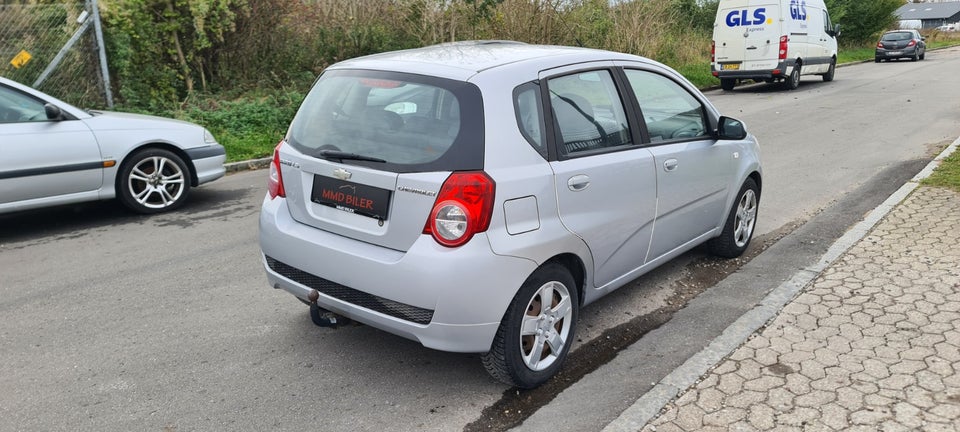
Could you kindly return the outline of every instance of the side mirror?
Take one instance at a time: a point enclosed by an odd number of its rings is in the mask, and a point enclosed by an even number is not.
[[[835,24],[833,31],[835,37],[839,37],[841,34],[841,25],[839,24]]]
[[[62,112],[59,107],[49,103],[44,105],[45,112],[47,120],[58,121],[63,120],[63,116]]]
[[[738,120],[724,116],[719,118],[717,134],[718,139],[725,140],[742,140],[747,137],[747,133],[744,124]]]

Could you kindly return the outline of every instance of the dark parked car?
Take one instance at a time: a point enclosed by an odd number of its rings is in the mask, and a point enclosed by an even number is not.
[[[876,47],[875,58],[875,62],[879,63],[883,60],[889,60],[903,58],[909,58],[913,61],[922,60],[925,58],[926,45],[925,44],[925,38],[921,36],[917,30],[896,30],[884,33]]]

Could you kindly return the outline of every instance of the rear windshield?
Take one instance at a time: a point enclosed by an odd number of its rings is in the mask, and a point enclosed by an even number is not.
[[[883,35],[882,38],[883,41],[900,41],[912,39],[913,35],[911,32],[895,32],[893,33],[888,33]]]
[[[483,123],[482,104],[479,89],[469,83],[419,75],[360,70],[326,71],[317,81],[305,99],[293,121],[286,141],[300,152],[322,158],[321,151],[328,150],[353,154],[385,161],[379,162],[346,159],[342,162],[398,172],[476,170],[483,169]]]

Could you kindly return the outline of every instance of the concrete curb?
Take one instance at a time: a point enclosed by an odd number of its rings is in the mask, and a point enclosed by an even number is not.
[[[713,367],[739,347],[756,331],[777,315],[781,309],[822,272],[865,236],[885,216],[919,186],[919,182],[928,177],[939,164],[960,146],[959,137],[919,173],[891,195],[860,222],[855,225],[833,244],[816,264],[800,270],[791,278],[772,290],[759,305],[742,316],[727,328],[705,348],[693,356],[665,377],[618,417],[604,428],[603,432],[633,432],[641,429],[661,411],[665,405],[694,384]]]
[[[224,164],[224,167],[227,173],[231,173],[248,170],[254,170],[267,168],[272,161],[272,157],[264,157],[266,158],[255,159]]]

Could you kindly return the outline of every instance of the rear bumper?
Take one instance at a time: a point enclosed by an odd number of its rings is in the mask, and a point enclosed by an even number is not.
[[[737,70],[718,70],[719,65],[714,65],[713,75],[718,78],[727,79],[770,79],[787,77],[792,72],[795,62],[792,61],[788,62],[784,61],[779,63],[775,68],[771,69]]]
[[[875,50],[875,57],[882,59],[908,58],[918,54],[919,49],[917,46],[915,46],[902,49],[879,49],[879,48]]]
[[[374,327],[416,341],[429,348],[457,352],[488,352],[505,310],[526,278],[537,265],[531,260],[492,254],[486,236],[481,233],[464,246],[453,249],[440,246],[430,236],[422,236],[404,253],[339,236],[292,220],[285,199],[264,199],[260,217],[260,244],[269,285],[282,289],[303,300],[315,289],[320,293],[317,303],[321,307]]]

